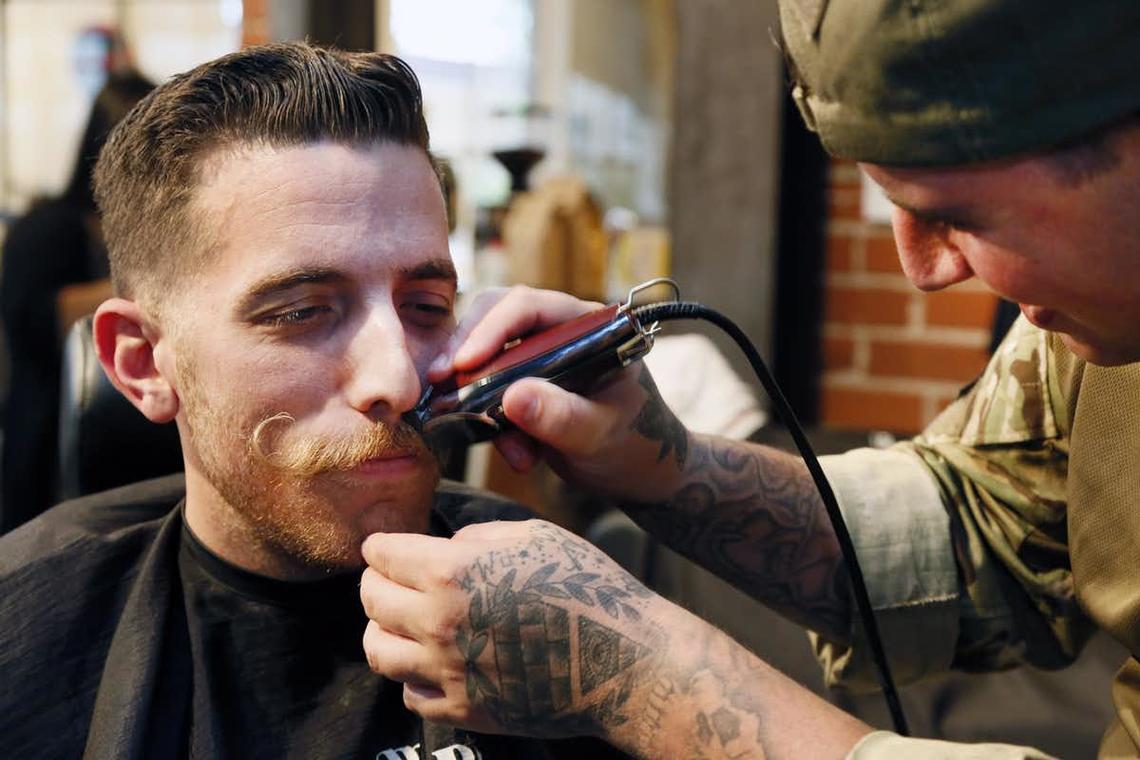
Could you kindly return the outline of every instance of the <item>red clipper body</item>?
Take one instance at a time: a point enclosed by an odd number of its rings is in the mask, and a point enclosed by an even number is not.
[[[632,314],[628,303],[611,305],[507,344],[499,355],[475,370],[458,373],[447,380],[427,388],[416,408],[405,414],[404,419],[427,438],[470,443],[489,439],[511,425],[502,410],[502,396],[509,385],[525,377],[540,377],[576,393],[585,391],[609,372],[628,365],[647,353],[652,348],[656,324],[646,330]]]

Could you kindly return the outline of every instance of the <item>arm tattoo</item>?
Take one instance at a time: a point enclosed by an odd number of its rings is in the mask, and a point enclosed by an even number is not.
[[[769,674],[754,657],[726,636],[711,627],[705,627],[693,638],[686,640],[685,645],[699,655],[686,666],[659,669],[646,698],[634,743],[640,753],[649,756],[661,756],[655,744],[660,736],[670,728],[670,722],[680,722],[683,728],[681,748],[673,747],[674,755],[690,758],[764,758],[768,742],[760,699],[756,695],[768,688]]]
[[[618,630],[622,622],[641,622],[643,606],[652,593],[585,543],[545,525],[534,527],[528,547],[514,554],[492,552],[477,561],[456,579],[469,598],[467,621],[456,633],[456,643],[466,663],[465,674],[468,699],[482,704],[506,730],[544,736],[595,734],[626,722],[625,708],[635,684],[635,669],[656,649],[651,641],[637,641]]]
[[[762,450],[747,444],[713,438],[690,447],[685,485],[664,502],[652,504],[625,504],[624,509],[644,528],[684,555],[794,620],[841,642],[849,638],[848,574],[837,541],[815,487],[803,464],[776,450]]]

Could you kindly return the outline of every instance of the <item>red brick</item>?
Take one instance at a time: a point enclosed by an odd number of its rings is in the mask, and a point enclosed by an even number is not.
[[[826,370],[840,370],[852,368],[854,360],[854,340],[842,338],[824,338],[823,343],[824,366]]]
[[[861,191],[861,174],[857,168],[852,164],[843,162],[833,162],[828,172],[827,181],[829,188],[838,189],[852,189]]]
[[[878,289],[844,288],[834,287],[828,289],[825,322],[844,324],[885,324],[900,325],[906,323],[908,302],[912,296],[905,292]]]
[[[926,320],[928,325],[982,328],[991,328],[997,301],[996,297],[990,293],[952,290],[929,293],[926,297]]]
[[[976,376],[984,367],[989,357],[985,350],[943,345],[930,342],[874,341],[871,346],[870,371],[872,375],[949,380],[963,383]]]
[[[860,191],[856,189],[833,189],[828,191],[828,217],[833,220],[859,220],[861,216],[861,206]]]
[[[897,250],[893,237],[874,237],[867,240],[865,246],[865,264],[867,272],[884,273],[901,273],[902,271],[898,256]]]
[[[840,428],[871,429],[883,429],[898,433],[913,433],[923,429],[922,400],[919,395],[868,391],[845,388],[830,388],[825,385],[822,395],[822,421],[825,425]]]
[[[853,267],[852,254],[853,242],[849,236],[840,234],[829,234],[826,245],[826,270],[833,272],[849,272]]]
[[[270,41],[269,36],[269,30],[270,22],[268,4],[267,0],[243,0],[242,43],[243,47],[252,45],[263,44]]]

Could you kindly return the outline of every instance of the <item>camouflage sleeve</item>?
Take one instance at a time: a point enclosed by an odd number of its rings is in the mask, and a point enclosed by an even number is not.
[[[896,679],[903,684],[952,668],[972,671],[1004,669],[1025,661],[1043,667],[1058,667],[1070,662],[1093,629],[1075,602],[1066,542],[1067,388],[1061,387],[1046,334],[1019,319],[977,382],[915,439],[885,451],[859,450],[823,461],[851,531]],[[859,690],[877,687],[860,626],[854,623],[849,645],[811,636],[828,684]]]
[[[1067,544],[1068,398],[1076,391],[1062,386],[1048,335],[1021,318],[1016,322],[974,387],[943,412],[918,438],[902,447],[918,454],[935,475],[951,518],[951,541],[961,575],[959,634],[953,666],[965,670],[996,670],[1025,662],[1052,669],[1072,662],[1094,628],[1080,610],[1075,597]]]

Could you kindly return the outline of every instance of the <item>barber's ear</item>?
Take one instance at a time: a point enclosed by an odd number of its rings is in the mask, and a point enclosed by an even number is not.
[[[112,384],[152,422],[163,423],[173,420],[179,409],[179,400],[175,389],[161,371],[155,355],[161,335],[136,302],[120,298],[112,298],[100,305],[93,318],[93,337],[99,360]]]

